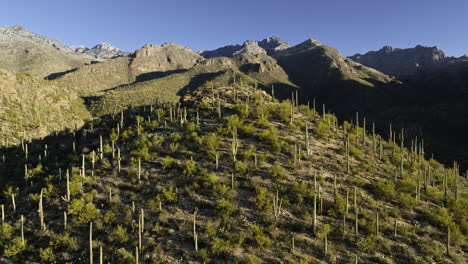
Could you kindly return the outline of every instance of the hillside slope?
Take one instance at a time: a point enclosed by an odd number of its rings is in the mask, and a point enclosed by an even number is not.
[[[55,131],[63,130],[65,128],[74,128],[83,124],[85,120],[90,118],[89,113],[84,105],[82,100],[75,91],[67,89],[63,87],[52,84],[35,75],[26,73],[11,73],[0,69],[0,144],[4,146],[7,145],[18,144],[20,139],[29,140],[46,136]]]
[[[457,167],[448,170],[434,160],[423,160],[424,149],[417,144],[411,150],[398,147],[400,142],[387,142],[363,129],[349,124],[338,125],[333,115],[320,115],[304,106],[296,107],[288,101],[278,103],[261,90],[229,82],[214,88],[200,88],[185,96],[182,105],[161,104],[134,108],[114,116],[105,116],[72,133],[63,133],[27,144],[28,156],[20,147],[1,150],[6,160],[0,164],[3,185],[0,202],[5,205],[5,220],[0,229],[0,256],[9,261],[51,263],[104,261],[114,263],[355,263],[464,263],[468,231],[466,179],[460,176]]]
[[[399,102],[398,94],[401,84],[396,80],[376,70],[354,62],[344,57],[340,56],[338,51],[320,43],[314,39],[309,39],[300,44],[278,52],[275,56],[279,64],[288,75],[292,82],[302,87],[301,98],[300,102],[304,104],[311,101],[316,97],[321,104],[327,104],[334,113],[338,113],[342,116],[347,115],[353,115],[355,111],[364,112],[368,112],[386,108]]]
[[[0,68],[12,72],[29,72],[44,77],[54,73],[62,72],[70,70],[91,62],[93,58],[87,55],[76,53],[68,47],[58,41],[51,39],[42,36],[28,31],[19,25],[12,27],[0,27]]]
[[[147,45],[129,56],[115,58],[99,63],[83,66],[74,71],[65,74],[53,80],[61,85],[69,87],[78,91],[83,95],[91,95],[121,86],[126,85],[153,78],[160,75],[165,72],[171,72],[190,68],[203,58],[196,53],[187,48],[182,47],[174,43],[168,43],[161,46],[157,45]]]
[[[100,115],[119,112],[126,109],[130,106],[132,107],[153,104],[158,101],[177,102],[184,94],[201,86],[212,87],[228,81],[236,81],[241,84],[242,82],[247,85],[256,85],[260,88],[270,92],[274,89],[277,95],[283,95],[290,96],[291,92],[299,88],[290,82],[287,75],[281,68],[273,58],[262,54],[256,55],[241,55],[231,58],[222,57],[205,60],[198,63],[192,68],[186,71],[174,72],[167,75],[163,74],[158,78],[129,85],[116,88],[96,98],[92,98],[92,102],[91,109],[94,114]]]

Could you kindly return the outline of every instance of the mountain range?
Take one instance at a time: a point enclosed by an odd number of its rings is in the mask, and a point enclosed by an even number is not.
[[[81,100],[91,114],[97,108],[101,114],[105,108],[100,103],[110,99],[114,106],[148,101],[147,91],[175,100],[181,96],[181,91],[193,89],[218,75],[229,74],[241,74],[247,76],[266,91],[274,92],[277,97],[284,99],[290,98],[297,91],[300,104],[315,104],[316,109],[324,108],[328,111],[335,113],[344,120],[352,120],[357,112],[378,124],[377,130],[384,134],[391,122],[395,128],[404,128],[408,137],[424,138],[431,143],[428,150],[447,162],[468,158],[468,143],[462,136],[466,118],[467,78],[465,73],[468,61],[466,57],[457,58],[449,57],[435,47],[418,46],[408,49],[399,49],[386,46],[379,50],[347,57],[341,56],[337,50],[312,39],[293,46],[278,37],[271,37],[260,41],[248,40],[241,45],[235,44],[208,51],[196,52],[174,43],[167,43],[163,45],[147,45],[131,53],[121,51],[109,44],[102,43],[90,49],[83,47],[69,47],[59,42],[28,31],[20,26],[0,28],[0,67],[10,73],[29,72],[40,77],[46,77],[52,85],[65,88]],[[171,87],[163,90],[152,90],[157,85]],[[448,137],[445,131],[449,131],[457,136]],[[440,129],[434,127],[435,123],[439,124]]]
[[[467,162],[468,158],[468,61],[466,57],[451,58],[436,48],[418,46],[410,49],[397,49],[387,46],[379,51],[344,58],[336,49],[311,38],[293,46],[277,37],[247,41],[213,50],[197,52],[174,43],[147,44],[133,52],[124,52],[104,42],[93,47],[69,47],[57,41],[28,31],[20,26],[0,27],[0,263],[249,263],[373,263],[399,264],[434,263],[465,264],[468,232]]]

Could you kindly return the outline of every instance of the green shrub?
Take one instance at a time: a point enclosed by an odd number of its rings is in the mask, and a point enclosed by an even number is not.
[[[328,137],[330,132],[329,125],[327,119],[319,119],[318,123],[317,124],[314,128],[313,130],[316,136],[319,138],[323,139]]]
[[[176,163],[176,160],[173,158],[169,156],[165,156],[167,157],[162,158],[160,162],[161,165],[163,169],[169,169],[173,168]]]
[[[264,212],[271,211],[272,207],[271,199],[270,198],[268,193],[268,189],[265,187],[256,187],[256,191],[255,204],[257,208],[258,209],[264,211]]]
[[[225,219],[233,215],[236,210],[236,208],[235,204],[224,198],[220,200],[216,206],[216,209],[219,216]]]
[[[270,167],[269,172],[272,177],[278,179],[284,179],[286,177],[285,174],[285,169],[279,164],[275,164],[274,166]]]
[[[260,141],[270,146],[275,151],[279,152],[281,149],[280,138],[279,140],[278,132],[275,127],[269,127],[261,132],[259,136]]]
[[[44,249],[42,248],[39,249],[39,256],[42,261],[47,262],[53,262],[55,260],[56,256],[51,247],[49,247]]]
[[[92,202],[86,202],[83,198],[81,199],[72,199],[68,212],[71,215],[75,216],[74,219],[77,223],[86,224],[92,221],[98,217],[99,215],[99,211]]]
[[[264,249],[269,247],[271,245],[271,241],[263,232],[259,226],[255,225],[251,225],[249,228],[251,235],[256,243],[260,249]]]
[[[387,200],[392,199],[396,196],[395,184],[391,181],[380,181],[371,186],[374,193],[379,199],[383,199]]]
[[[118,225],[112,232],[108,237],[111,242],[117,242],[122,244],[128,241],[129,239],[129,237],[127,231],[122,225]]]
[[[185,165],[184,169],[183,170],[183,174],[190,177],[194,175],[197,171],[197,166],[194,160],[188,160]]]
[[[235,110],[236,114],[242,118],[247,118],[249,116],[248,105],[246,104],[236,104],[234,107],[234,112]]]

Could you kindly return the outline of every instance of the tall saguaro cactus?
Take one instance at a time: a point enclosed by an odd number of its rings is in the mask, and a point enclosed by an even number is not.
[[[89,263],[92,264],[93,264],[93,226],[92,222],[90,222],[89,227]]]
[[[44,231],[45,229],[44,217],[43,202],[43,190],[41,190],[39,200],[39,207],[38,212],[39,210],[40,225],[40,229]]]
[[[196,208],[193,215],[193,233],[194,245],[195,251],[198,251],[198,235],[196,231],[196,215],[198,210]]]
[[[279,192],[277,189],[276,194],[276,198],[274,195],[273,200],[273,211],[275,219],[275,222],[277,222],[279,216],[281,215],[282,199],[279,199]]]

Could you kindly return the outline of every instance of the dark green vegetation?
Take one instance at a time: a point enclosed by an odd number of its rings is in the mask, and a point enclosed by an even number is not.
[[[353,123],[338,124],[336,117],[289,101],[278,102],[262,90],[244,73],[227,71],[185,94],[179,104],[143,101],[135,102],[142,105],[120,112],[120,107],[74,131],[68,130],[12,148],[1,149],[0,173],[2,182],[0,196],[4,217],[0,231],[0,251],[3,259],[26,263],[97,263],[102,256],[104,263],[297,263],[464,263],[468,232],[466,178],[460,176],[457,165],[447,168],[435,161],[424,159],[424,147],[416,142],[411,149],[401,147],[408,139],[391,130],[390,142],[359,126],[365,122],[359,118]]]

